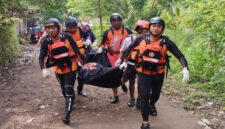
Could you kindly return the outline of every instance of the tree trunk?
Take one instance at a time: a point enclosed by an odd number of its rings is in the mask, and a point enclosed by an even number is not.
[[[112,0],[112,1],[117,8],[118,8],[121,13],[123,17],[123,18],[127,18],[127,16],[119,5],[117,1],[116,0]]]
[[[157,3],[156,0],[153,1],[152,6],[149,10],[146,15],[145,15],[144,20],[147,20],[148,16],[151,14],[152,11],[153,11],[153,9],[156,7],[156,5],[160,2],[161,2],[161,0],[158,0]],[[156,3],[155,3],[156,2]]]
[[[129,6],[127,2],[127,0],[124,0],[125,4],[125,11],[127,15],[129,12]]]
[[[98,4],[99,12],[100,26],[101,30],[101,34],[103,34],[102,20],[101,9],[101,0],[98,0]]]

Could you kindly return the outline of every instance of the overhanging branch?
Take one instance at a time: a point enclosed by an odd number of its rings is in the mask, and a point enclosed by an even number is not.
[[[150,15],[157,5],[157,4],[161,2],[161,0],[156,0],[158,1],[154,0],[151,7],[147,13],[144,18],[145,21],[149,15]]]
[[[117,1],[115,0],[110,0],[114,3],[115,7],[116,5],[117,7],[120,11],[122,14],[125,19],[126,17],[126,16],[124,12],[120,6],[119,5]]]

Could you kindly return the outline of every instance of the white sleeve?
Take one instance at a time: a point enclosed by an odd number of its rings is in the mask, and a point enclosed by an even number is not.
[[[122,46],[120,50],[120,52],[123,52],[127,49],[131,42],[131,37],[127,37],[124,41]]]

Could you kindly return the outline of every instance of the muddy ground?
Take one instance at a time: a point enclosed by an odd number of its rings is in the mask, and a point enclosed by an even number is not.
[[[129,99],[129,94],[123,93],[120,87],[119,90],[120,103],[113,105],[109,103],[112,96],[112,89],[104,89],[89,85],[85,85],[84,90],[88,95],[87,98],[76,95],[76,98],[71,115],[71,125],[66,125],[62,122],[62,118],[64,106],[64,99],[61,93],[60,88],[53,72],[51,73],[51,77],[47,79],[43,79],[41,73],[38,62],[39,47],[38,49],[33,45],[27,45],[22,50],[25,56],[17,59],[17,64],[12,67],[9,67],[7,72],[1,73],[0,78],[0,128],[3,129],[74,129],[140,129],[142,120],[140,111],[136,110],[136,107],[131,108],[126,105]],[[185,111],[179,104],[174,102],[163,94],[156,106],[158,110],[158,116],[154,117],[150,117],[151,129],[210,129],[211,127],[207,126],[207,121],[205,121],[196,115],[189,111]],[[222,110],[222,116],[220,117],[224,119],[224,114]],[[223,128],[223,125],[217,128]],[[75,87],[78,86],[76,82]]]

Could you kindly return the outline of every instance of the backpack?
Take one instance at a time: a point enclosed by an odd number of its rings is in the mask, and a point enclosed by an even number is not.
[[[112,36],[113,35],[111,40],[108,45],[108,48],[114,53],[119,53],[120,51],[120,47],[121,49],[124,39],[125,39],[124,34],[124,26],[122,26],[122,35],[120,36],[114,35],[114,31],[113,31],[112,27],[110,28],[112,32]]]

